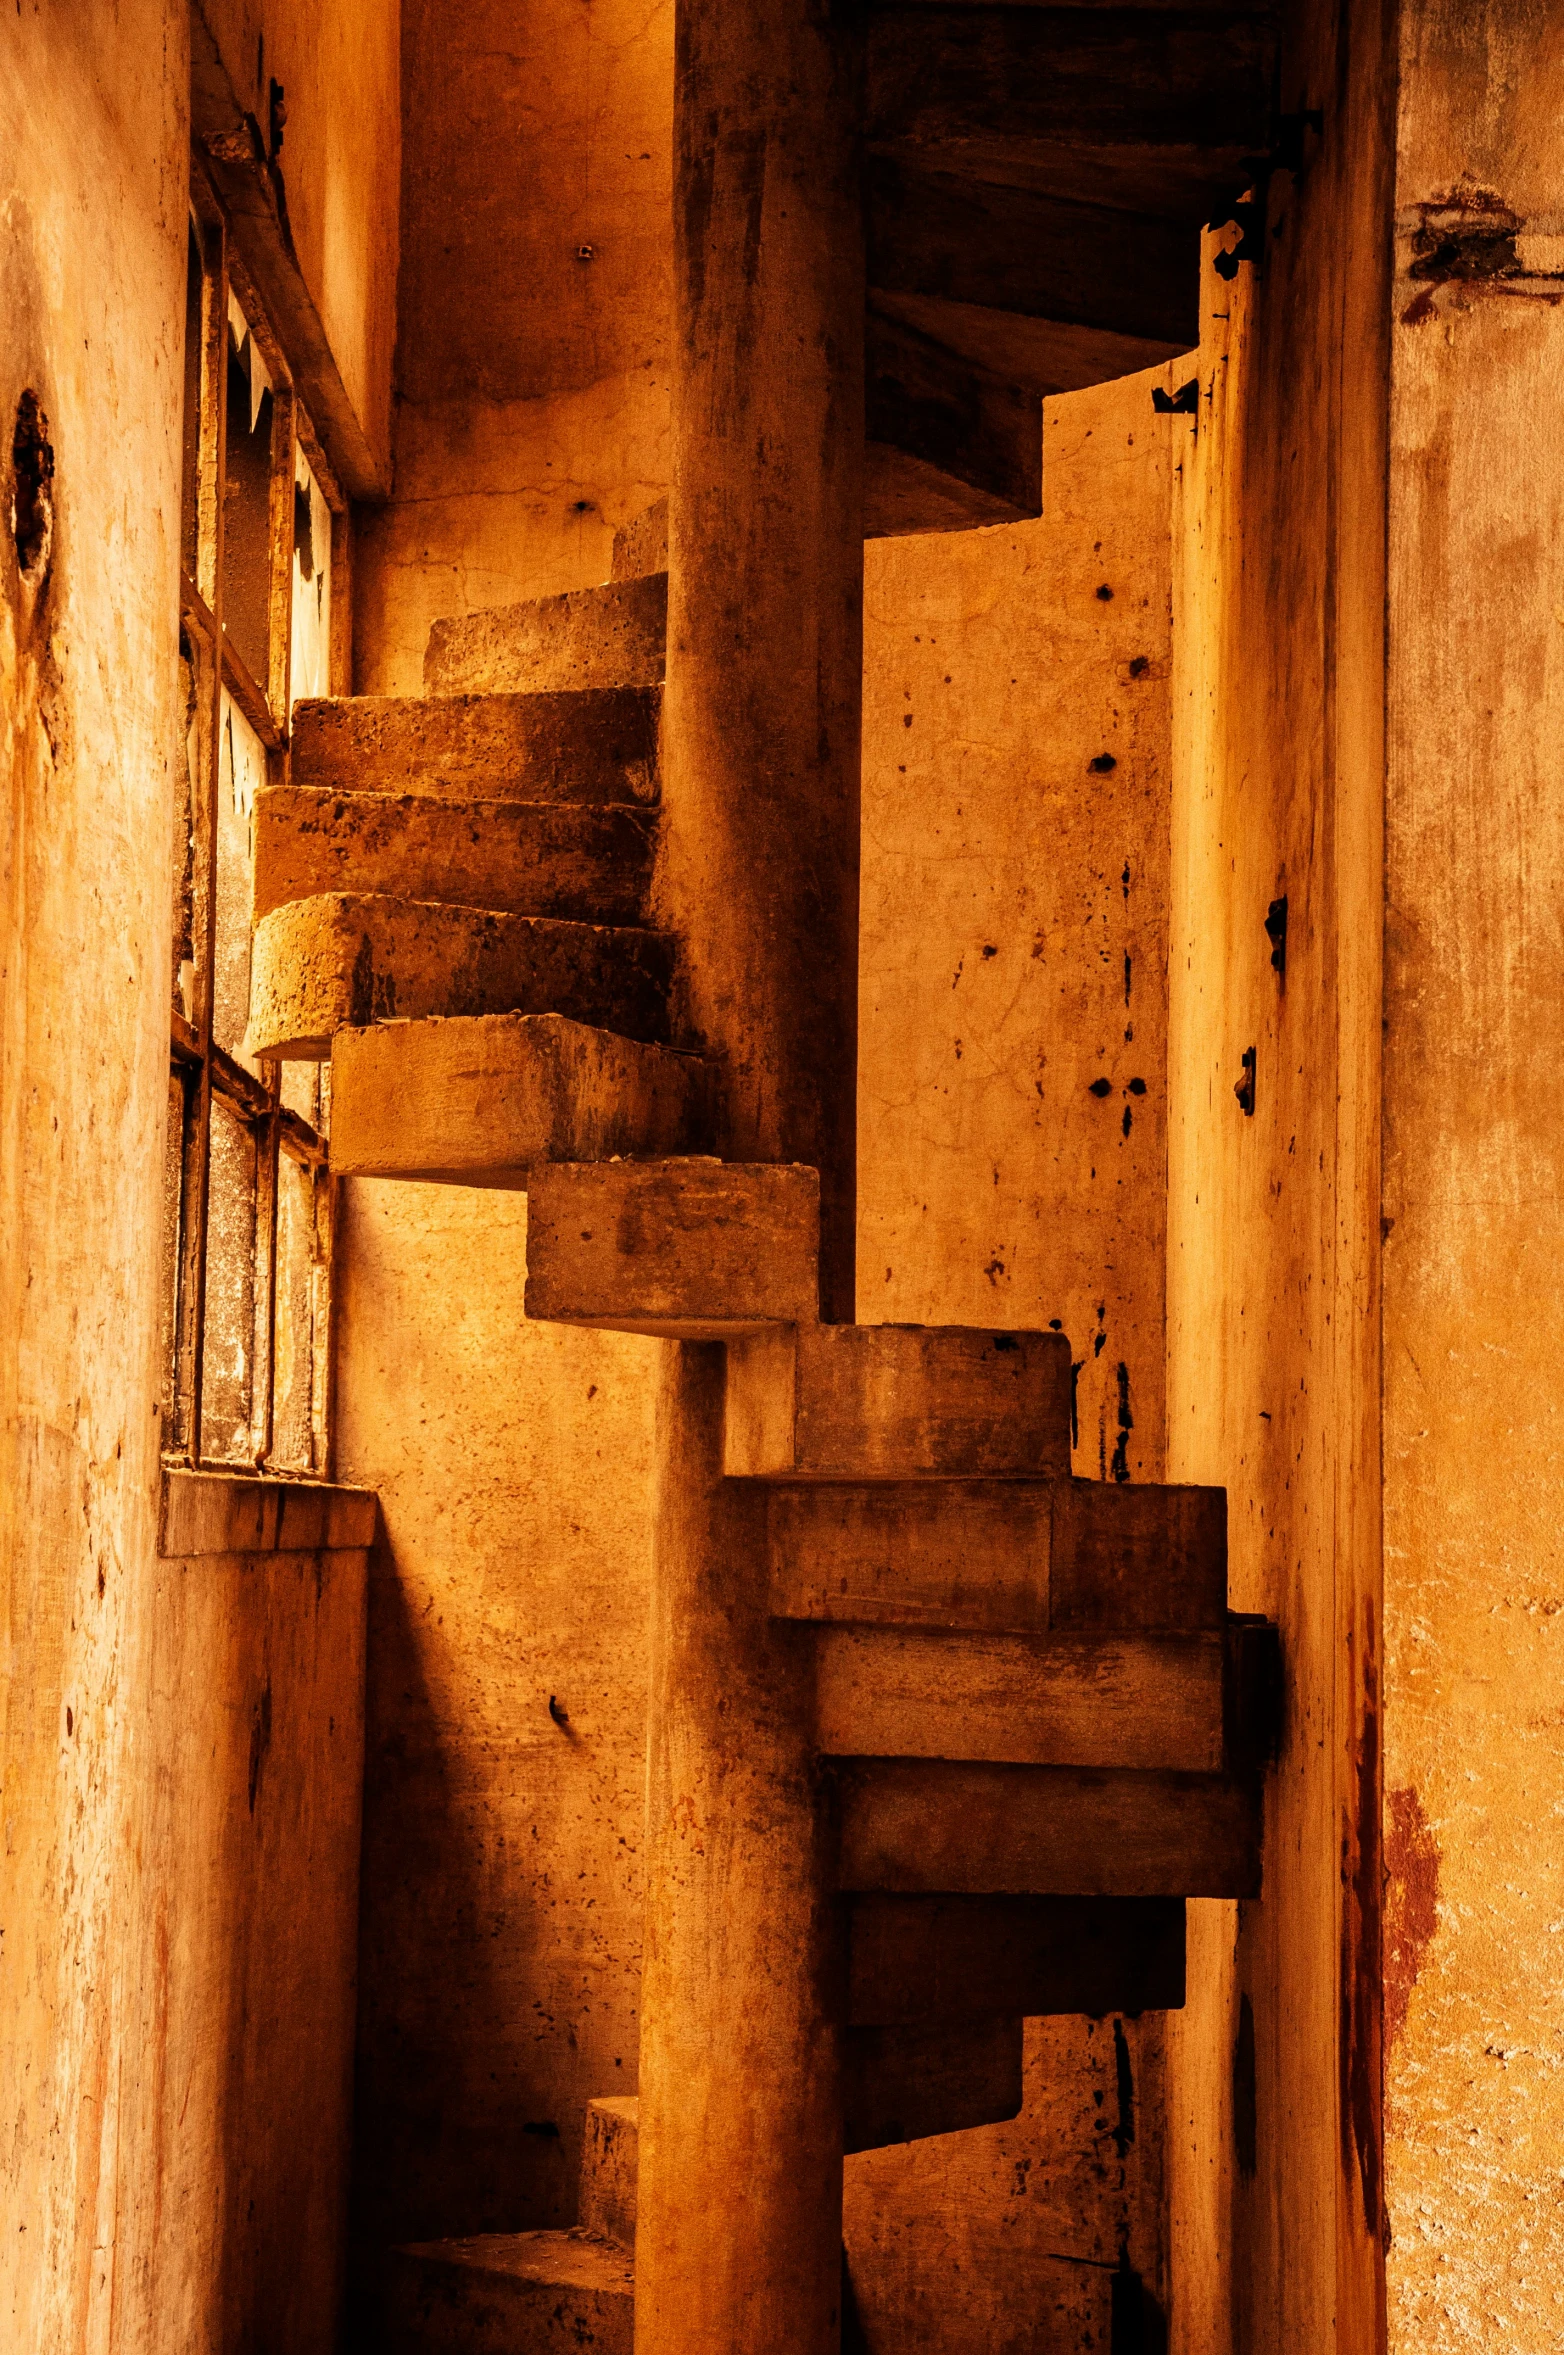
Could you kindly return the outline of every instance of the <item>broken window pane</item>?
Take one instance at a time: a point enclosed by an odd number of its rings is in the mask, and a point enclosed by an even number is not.
[[[272,1460],[281,1468],[313,1470],[319,1276],[316,1225],[317,1182],[311,1170],[284,1153],[279,1156],[273,1381],[274,1385]]]
[[[202,257],[194,220],[187,223],[187,274],[184,362],[184,394],[181,517],[181,550],[184,573],[193,583],[199,580],[198,547],[203,281]]]
[[[202,666],[189,632],[180,631],[180,675],[184,757],[174,763],[174,889],[172,979],[174,1003],[188,1024],[195,1022],[196,908],[195,812],[198,806],[204,731]]]
[[[253,814],[256,795],[266,784],[266,756],[259,738],[225,688],[221,697],[219,763],[216,820],[216,932],[213,1001],[213,1036],[220,1046],[239,1058],[248,1021],[253,897]]]
[[[262,693],[268,692],[271,583],[270,493],[273,396],[267,367],[238,305],[230,298],[227,377],[226,450],[223,497],[222,617],[224,630]]]
[[[296,454],[294,501],[290,699],[325,697],[330,691],[329,673],[331,561],[331,512],[301,448]]]
[[[232,1114],[215,1093],[211,1105],[201,1448],[204,1458],[216,1461],[254,1461],[254,1373],[256,1350],[257,1149],[254,1129]]]

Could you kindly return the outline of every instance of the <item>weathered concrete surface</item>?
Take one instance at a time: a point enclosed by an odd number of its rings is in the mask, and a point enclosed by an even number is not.
[[[436,621],[430,631],[424,666],[425,691],[439,696],[472,693],[657,687],[664,677],[669,579],[665,572],[619,580]]]
[[[610,569],[612,532],[654,502],[668,486],[667,454],[673,0],[544,0],[519,20],[511,0],[479,0],[456,15],[436,0],[418,0],[404,11],[403,70],[408,129],[404,148],[395,498],[366,527],[358,548],[358,686],[373,691],[417,691],[430,623],[442,616],[604,580]]]
[[[660,689],[607,689],[509,695],[360,697],[298,703],[292,719],[291,772],[294,783],[342,790],[427,794],[449,799],[507,799],[527,802],[648,803],[656,800]]]
[[[286,902],[337,892],[387,894],[498,911],[610,925],[636,925],[644,919],[655,823],[653,813],[632,807],[505,801],[442,802],[430,796],[343,792],[295,785],[272,786],[257,794],[253,821],[255,914],[258,919]]]
[[[125,2334],[125,2346],[173,2345],[206,2355],[273,2338],[306,2355],[333,2355],[345,2258],[358,1899],[367,1551],[376,1520],[372,1495],[173,1475],[153,1609],[149,1739],[144,1754],[147,1855],[157,1861],[147,1927],[157,1964],[156,2032],[141,2066],[155,2137],[156,2170],[150,2246],[136,2282],[149,2334]]]
[[[867,552],[859,1316],[1062,1329],[1078,1363],[1076,1469],[1094,1476],[1157,1478],[1161,1461],[1169,710],[1168,421],[1155,417],[1149,377],[1047,404],[1047,514],[1033,525],[872,545]]]
[[[1564,2256],[1555,2222],[1564,2139],[1559,1943],[1564,1920],[1564,1753],[1560,1747],[1564,1325],[1558,1282],[1564,1105],[1551,1057],[1564,975],[1564,870],[1559,821],[1564,662],[1556,556],[1564,526],[1557,389],[1564,364],[1564,253],[1557,206],[1564,163],[1564,60],[1557,12],[1531,0],[1421,1],[1401,12],[1391,384],[1390,561],[1384,1009],[1384,2047],[1388,2329],[1397,2351],[1552,2347],[1564,2333]]]
[[[354,1179],[345,1190],[340,1256],[339,1473],[380,1489],[384,1535],[372,1560],[355,2201],[359,2288],[376,2284],[390,2242],[574,2222],[585,2102],[637,2086],[652,1342],[524,1323],[525,1199],[515,1195]]]
[[[1379,2155],[1379,1480],[1377,1320],[1380,898],[1384,704],[1385,354],[1394,73],[1385,45],[1389,11],[1321,4],[1300,11],[1289,87],[1326,107],[1323,139],[1308,134],[1305,175],[1274,180],[1265,276],[1206,277],[1198,420],[1173,420],[1177,458],[1169,1236],[1169,1473],[1227,1485],[1232,1603],[1280,1622],[1286,1675],[1285,1747],[1268,1791],[1264,1898],[1238,1916],[1192,1907],[1188,2008],[1168,2026],[1176,2129],[1171,2148],[1174,2355],[1277,2355],[1375,2346],[1384,2224]],[[1275,958],[1286,899],[1285,973]],[[1253,1078],[1252,1116],[1234,1091]]]
[[[392,433],[392,362],[395,334],[401,160],[400,7],[391,0],[195,0],[218,51],[237,106],[254,117],[282,203],[294,254],[317,311],[334,362],[375,464],[389,482]]]
[[[550,2355],[555,2348],[591,2346],[603,2355],[630,2355],[633,2343],[633,2263],[626,2250],[608,2241],[574,2230],[471,2237],[400,2248],[390,2259],[386,2283],[386,2328],[376,2344],[400,2355]]]
[[[1158,2292],[1161,2257],[1161,2159],[1155,2123],[1160,2111],[1160,2024],[1148,2020],[1028,2020],[1021,2111],[1013,2122],[913,2146],[854,2157],[847,2164],[847,2233],[853,2302],[870,2349],[984,2351],[984,2355],[1036,2355],[1037,2350],[1109,2348],[1116,2305],[1144,2328],[1144,2289]]]
[[[581,2218],[583,2228],[633,2248],[635,2238],[638,2160],[638,2101],[634,2096],[597,2098],[588,2104],[582,2165]]]
[[[338,1175],[388,1176],[478,1186],[523,1188],[538,1164],[699,1152],[709,1140],[708,1073],[697,1059],[553,1016],[504,1014],[384,1024],[339,1031],[332,1041],[331,1160]]]
[[[183,10],[156,0],[7,12],[0,22],[0,1018],[0,1874],[4,1960],[0,1975],[0,2342],[65,2355],[155,2343],[141,2296],[161,2188],[145,2086],[169,2034],[155,2011],[156,1956],[142,1982],[142,1907],[158,1868],[140,1805],[151,1754],[148,1652],[156,1573],[158,1243],[168,1040],[170,821],[179,720],[176,631],[180,367],[185,242],[186,52]],[[13,430],[24,390],[41,400],[53,457],[49,515],[14,496]]]
[[[277,907],[257,924],[253,937],[248,1054],[323,1060],[335,1031],[372,1022],[431,1016],[483,1016],[507,1012],[554,1013],[639,1040],[665,1041],[671,942],[647,930],[514,915],[394,896],[335,892]]]

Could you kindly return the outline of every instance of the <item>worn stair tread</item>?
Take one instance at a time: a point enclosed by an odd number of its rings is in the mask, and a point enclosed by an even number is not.
[[[984,2013],[1002,2017],[1126,2013],[1182,2008],[1185,1998],[1185,1904],[1182,1898],[1130,1897],[860,1894],[848,1899],[848,2020],[855,2024],[962,2022]]]
[[[665,494],[613,533],[610,578],[617,580],[668,572],[669,499]]]
[[[290,769],[294,784],[349,790],[423,794],[433,798],[648,804],[657,800],[661,688],[616,686],[547,692],[337,698],[299,701],[291,712]]]
[[[1259,1778],[898,1759],[846,1760],[836,1770],[840,1812],[838,1886],[849,1891],[1252,1898],[1261,1890],[1261,1802]]]
[[[1276,35],[1271,10],[1175,11],[1161,8],[932,4],[878,0],[868,19],[867,122],[871,143],[899,142],[934,157],[960,156],[978,142],[1005,142],[1262,152],[1267,142]]]
[[[938,298],[999,313],[1014,313],[1186,349],[1198,343],[1200,249],[1187,221],[1092,203],[1087,182],[1068,198],[917,166],[883,154],[871,160],[868,176],[868,279],[873,303],[885,292]]]
[[[643,922],[655,842],[656,812],[623,805],[577,805],[493,800],[454,801],[289,784],[263,789],[256,797],[254,820],[254,914],[258,920],[280,904],[332,892],[385,894],[512,913],[632,927]]]
[[[1222,1489],[1075,1480],[965,1479],[767,1484],[767,1535],[772,1613],[787,1618],[1017,1635],[1055,1630],[1140,1632],[1222,1630],[1226,1622],[1226,1499]]]
[[[591,2345],[599,2355],[632,2355],[634,2328],[634,2260],[624,2247],[578,2230],[486,2235],[411,2245],[392,2251],[382,2291],[384,2343],[398,2355],[561,2355]]]
[[[639,2100],[634,2096],[596,2098],[587,2104],[581,2171],[581,2228],[633,2250],[635,2239],[637,2202]]]
[[[883,441],[870,440],[865,451],[864,528],[866,540],[930,533],[961,531],[1027,520],[1026,512],[1015,503],[967,483],[919,457]]]
[[[710,1068],[697,1058],[552,1014],[439,1017],[338,1030],[332,1041],[332,1168],[336,1173],[523,1190],[544,1163],[607,1161],[617,1156],[651,1158],[698,1152],[709,1139]]]
[[[804,1326],[732,1344],[727,1358],[724,1469],[729,1476],[802,1481],[854,1481],[1016,1476],[1063,1477],[1070,1471],[1071,1349],[1062,1333],[1000,1332],[954,1327],[856,1324]]]
[[[425,662],[425,686],[432,695],[657,686],[663,679],[666,641],[667,577],[666,572],[629,578],[436,622],[431,630]]]
[[[664,936],[639,928],[599,926],[417,901],[392,895],[332,893],[286,904],[262,918],[253,932],[249,1055],[322,1060],[336,1031],[387,1020],[509,1012],[552,1012],[635,1039],[666,1042],[672,943]]]
[[[777,1324],[813,1321],[818,1315],[819,1185],[817,1172],[797,1165],[742,1165],[694,1157],[657,1161],[551,1166],[538,1171],[529,1200],[525,1310],[529,1319],[689,1339],[725,1339]]]
[[[1055,1767],[1220,1772],[1225,1760],[1225,1650],[1221,1635],[1031,1638],[845,1626],[819,1628],[816,1639],[815,1739],[822,1755],[921,1758]]]

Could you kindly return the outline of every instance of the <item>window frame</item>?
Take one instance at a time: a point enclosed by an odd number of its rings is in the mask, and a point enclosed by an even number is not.
[[[283,1064],[273,1058],[251,1071],[213,1037],[217,966],[219,804],[224,690],[264,748],[267,785],[287,782],[290,750],[295,484],[302,453],[331,517],[328,692],[350,691],[351,519],[349,505],[298,394],[293,373],[198,154],[191,162],[188,220],[201,268],[199,365],[193,372],[200,402],[195,447],[195,575],[187,569],[186,517],[182,511],[179,547],[181,650],[189,649],[195,755],[181,747],[189,778],[190,1007],[180,1006],[180,971],[170,974],[170,1118],[177,1093],[182,1112],[175,1249],[165,1275],[163,1460],[187,1468],[323,1481],[332,1476],[335,1336],[331,1251],[337,1201],[323,1131],[283,1102]],[[206,1447],[208,1267],[211,1229],[213,1116],[235,1118],[255,1142],[254,1342],[250,1368],[250,1446],[244,1453],[211,1454]],[[269,493],[268,677],[256,680],[223,626],[223,596],[230,294],[237,301],[272,381]],[[314,1211],[308,1466],[274,1462],[280,1156],[309,1173]]]

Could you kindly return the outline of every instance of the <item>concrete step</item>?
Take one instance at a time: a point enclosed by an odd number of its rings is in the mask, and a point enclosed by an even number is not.
[[[961,1630],[971,1634],[1220,1634],[1226,1626],[1226,1503],[1223,1489],[1052,1479],[918,1480],[767,1485],[767,1522],[772,1611],[778,1617],[891,1628]]]
[[[617,580],[668,572],[669,501],[666,495],[614,532],[611,553],[611,578]]]
[[[336,1172],[524,1191],[541,1165],[688,1153],[708,1142],[710,1071],[700,1059],[549,1014],[500,1014],[376,1024],[338,1031],[332,1041],[332,1168]]]
[[[1185,1994],[1185,1904],[1179,1898],[1135,1897],[897,1895],[864,1893],[848,1900],[848,2019],[855,2025],[958,2024],[980,2016],[1023,2017],[1082,2013],[1095,2015],[1181,2008]]]
[[[840,1813],[838,1886],[845,1891],[953,1895],[1061,1895],[1087,1897],[1254,1897],[1261,1891],[1261,1783],[1257,1774],[1235,1776],[891,1758],[845,1760],[835,1771]]]
[[[291,727],[291,782],[300,785],[355,791],[426,795],[439,799],[649,804],[657,800],[661,689],[654,685],[537,693],[469,694],[305,700],[294,706]]]
[[[601,1165],[555,1165],[539,1172],[529,1198],[526,1301],[528,1319],[691,1339],[722,1340],[773,1324],[813,1322],[818,1314],[819,1209],[817,1172],[794,1165],[741,1165],[691,1158]]]
[[[725,1469],[729,1476],[801,1481],[944,1479],[983,1476],[1064,1477],[1070,1466],[1071,1354],[1067,1337],[1055,1332],[987,1332],[955,1327],[858,1324],[802,1327],[761,1335],[729,1347],[726,1398]]]
[[[338,1029],[437,1015],[553,1012],[634,1040],[666,1041],[673,944],[658,934],[441,905],[398,897],[336,893],[290,903],[262,918],[253,935],[249,1055],[323,1060]]]
[[[816,1638],[815,1739],[822,1756],[926,1758],[1033,1766],[1216,1773],[1226,1766],[1225,1648],[1220,1634],[1122,1637],[998,1636],[883,1627],[821,1627]]]
[[[480,2236],[409,2246],[393,2252],[383,2288],[384,2340],[389,2355],[565,2355],[590,2346],[596,2355],[634,2355],[634,2264],[625,2248],[578,2230]]]
[[[588,2102],[582,2160],[580,2210],[582,2229],[633,2250],[635,2240],[638,2160],[638,2099],[632,2096],[603,2098]]]
[[[656,812],[636,807],[483,800],[461,801],[293,784],[268,787],[256,796],[254,828],[254,912],[257,919],[288,902],[331,893],[385,894],[512,913],[613,925],[642,924],[655,846]]]
[[[431,631],[425,662],[425,685],[430,695],[657,687],[664,677],[668,574],[660,572],[436,622]]]

